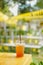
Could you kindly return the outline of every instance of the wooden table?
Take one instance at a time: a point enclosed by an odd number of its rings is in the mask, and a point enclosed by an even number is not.
[[[30,65],[30,64],[32,61],[32,55],[28,54],[24,54],[24,57],[17,58],[15,53],[0,53],[0,65]]]

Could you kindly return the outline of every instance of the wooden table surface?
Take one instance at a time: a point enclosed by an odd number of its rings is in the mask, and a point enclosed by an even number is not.
[[[32,55],[30,54],[24,54],[24,57],[17,58],[15,53],[0,53],[0,65],[30,65],[30,64],[32,61]]]

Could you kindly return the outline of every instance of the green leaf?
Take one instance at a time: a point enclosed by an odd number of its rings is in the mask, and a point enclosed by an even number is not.
[[[39,64],[39,65],[43,65],[43,62],[41,60]]]
[[[36,65],[33,61],[30,65]]]

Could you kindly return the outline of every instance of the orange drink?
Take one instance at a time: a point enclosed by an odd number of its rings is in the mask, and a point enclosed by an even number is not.
[[[16,56],[18,57],[22,57],[24,54],[24,45],[20,44],[18,45],[16,45]]]

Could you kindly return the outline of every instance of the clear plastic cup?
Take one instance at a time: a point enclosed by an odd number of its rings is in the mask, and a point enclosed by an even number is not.
[[[24,55],[24,43],[16,43],[16,57],[23,57]]]

